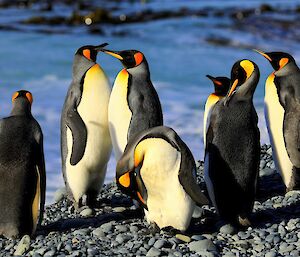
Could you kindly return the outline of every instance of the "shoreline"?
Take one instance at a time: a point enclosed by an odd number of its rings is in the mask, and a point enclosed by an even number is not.
[[[284,256],[288,255],[299,256],[300,250],[296,250],[300,242],[300,191],[292,191],[286,194],[284,186],[279,175],[274,169],[274,163],[272,159],[270,146],[262,145],[261,152],[260,174],[258,184],[258,189],[252,217],[252,226],[242,231],[238,231],[230,225],[223,224],[218,218],[213,208],[209,205],[203,207],[202,217],[192,219],[190,227],[185,233],[173,235],[163,231],[152,234],[150,227],[144,219],[141,211],[134,206],[132,200],[119,191],[114,182],[104,186],[99,196],[99,208],[92,210],[85,207],[81,208],[78,213],[74,213],[74,208],[64,196],[62,189],[56,192],[56,203],[46,206],[42,227],[38,230],[36,236],[29,241],[28,236],[22,239],[13,240],[0,238],[0,255],[4,256],[16,254],[35,257],[46,256],[152,256],[217,256],[234,257],[237,252],[241,256]],[[206,190],[203,179],[203,162],[197,161],[197,181],[202,189]]]

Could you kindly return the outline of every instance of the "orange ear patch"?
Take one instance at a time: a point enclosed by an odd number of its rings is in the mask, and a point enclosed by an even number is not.
[[[91,60],[91,51],[88,49],[84,49],[83,51],[83,55],[88,59]]]
[[[130,186],[130,179],[129,172],[126,173],[119,178],[119,182],[122,186],[126,187],[126,188]]]
[[[26,95],[26,97],[30,103],[31,105],[33,101],[33,99],[32,94],[29,92],[27,92]]]
[[[289,61],[289,59],[287,58],[281,58],[279,62],[280,69],[284,67]]]
[[[19,92],[15,92],[12,97],[12,101],[13,101],[19,96]]]
[[[142,53],[139,52],[135,54],[134,55],[136,66],[137,66],[143,61],[143,57],[144,58]]]

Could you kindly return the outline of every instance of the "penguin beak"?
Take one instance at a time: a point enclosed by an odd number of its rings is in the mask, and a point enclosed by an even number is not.
[[[267,55],[267,54],[262,51],[255,49],[252,50],[260,54],[265,57],[265,58],[271,62],[272,62],[272,61],[271,57]]]
[[[119,53],[118,51],[113,51],[105,49],[101,49],[101,51],[114,57],[122,61],[123,59],[123,58]]]
[[[108,43],[104,43],[100,45],[94,47],[94,50],[98,52],[101,51],[102,51],[102,49],[108,45]]]
[[[219,86],[222,86],[222,83],[215,78],[215,77],[208,75],[205,76],[210,79],[213,83]]]
[[[228,106],[230,100],[233,95],[234,94],[239,81],[238,79],[235,79],[231,87],[229,92],[228,93],[226,97],[226,99],[224,103],[224,106]]]

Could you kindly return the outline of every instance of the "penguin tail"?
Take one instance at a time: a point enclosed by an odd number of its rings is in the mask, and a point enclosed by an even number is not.
[[[251,226],[251,222],[250,221],[247,217],[243,217],[239,215],[238,218],[238,223],[243,227],[247,227]]]

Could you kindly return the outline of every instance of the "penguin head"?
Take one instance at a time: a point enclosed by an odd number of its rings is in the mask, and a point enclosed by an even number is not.
[[[215,94],[219,96],[226,96],[227,93],[229,89],[230,85],[230,79],[226,77],[215,77],[208,75],[205,76],[210,79],[213,82],[215,90]]]
[[[141,52],[137,50],[129,50],[117,51],[113,51],[105,49],[100,50],[120,60],[123,65],[125,69],[129,69],[134,68],[146,63],[146,59],[142,52]]]
[[[133,198],[137,200],[147,209],[145,202],[140,193],[138,189],[137,177],[137,173],[139,173],[142,167],[145,153],[138,148],[138,144],[143,140],[139,140],[135,143],[131,140],[127,145],[122,158],[118,161],[116,169],[116,180],[117,184],[122,191]]]
[[[13,108],[11,114],[14,115],[29,113],[31,113],[31,107],[33,100],[32,94],[28,91],[24,90],[19,90],[14,93],[12,97]]]
[[[289,54],[284,52],[266,52],[266,53],[259,50],[255,50],[254,48],[254,50],[266,58],[270,63],[275,71],[275,72],[280,70],[290,63],[296,63],[294,58]]]
[[[225,100],[224,105],[227,105],[234,94],[239,93],[239,95],[244,96],[244,97],[249,96],[252,98],[253,94],[258,82],[259,78],[259,69],[257,65],[253,62],[249,60],[245,59],[236,62],[233,66],[231,72],[230,88],[228,92]]]
[[[96,62],[98,52],[101,51],[102,48],[108,45],[108,43],[106,43],[96,46],[90,45],[86,45],[81,47],[76,51],[75,55],[83,57],[88,60],[93,61],[91,62]]]

